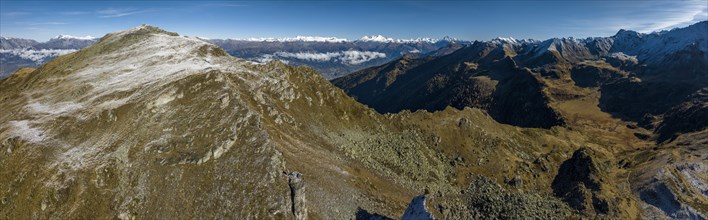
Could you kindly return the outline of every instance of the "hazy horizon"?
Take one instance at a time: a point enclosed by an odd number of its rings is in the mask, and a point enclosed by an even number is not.
[[[376,35],[399,39],[452,37],[463,40],[488,40],[497,37],[507,37],[542,40],[557,37],[573,37],[578,38],[611,36],[621,29],[632,30],[645,33],[683,27],[708,19],[708,5],[703,1],[583,1],[563,2],[545,1],[541,2],[509,1],[494,2],[486,1],[462,2],[453,1],[433,2],[428,1],[416,2],[387,1],[383,2],[251,2],[247,1],[167,2],[163,1],[99,2],[70,1],[56,2],[19,1],[1,1],[0,6],[0,35],[6,37],[28,38],[40,41],[45,41],[60,34],[100,37],[107,33],[148,24],[186,35],[216,39],[275,38],[302,36],[334,37],[355,40],[363,36]]]

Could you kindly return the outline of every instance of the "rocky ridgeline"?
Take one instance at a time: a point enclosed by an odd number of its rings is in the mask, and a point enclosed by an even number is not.
[[[304,179],[302,174],[298,172],[292,172],[288,174],[288,183],[291,192],[292,212],[295,217],[295,219],[299,220],[303,220],[307,219],[307,212],[305,192],[305,186]]]

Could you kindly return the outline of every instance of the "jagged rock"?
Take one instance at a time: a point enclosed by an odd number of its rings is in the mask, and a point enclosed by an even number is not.
[[[429,212],[425,206],[425,199],[426,201],[425,195],[419,195],[421,196],[414,197],[402,217],[403,220],[426,220],[430,219],[430,220],[434,219],[432,214]]]
[[[607,201],[601,197],[599,191],[601,191],[602,181],[600,170],[590,154],[588,148],[582,148],[574,152],[573,157],[567,160],[560,166],[559,171],[552,183],[552,187],[555,194],[569,204],[571,207],[587,214],[595,213],[602,214],[608,214],[609,209]]]
[[[521,188],[523,185],[523,178],[522,180],[520,176],[515,176],[511,178],[507,178],[509,179],[505,181],[506,183],[515,188]]]
[[[303,176],[300,172],[292,172],[288,174],[288,182],[291,192],[292,207],[292,211],[294,215],[296,220],[302,220],[307,219],[307,212],[305,192],[305,186]]]
[[[643,203],[644,215],[650,218],[691,219],[706,219],[705,208],[701,206],[705,204],[706,195],[708,195],[708,183],[703,177],[708,172],[708,168],[704,163],[696,162],[684,162],[677,164],[668,164],[664,167],[658,170],[648,183],[639,187],[637,191]]]

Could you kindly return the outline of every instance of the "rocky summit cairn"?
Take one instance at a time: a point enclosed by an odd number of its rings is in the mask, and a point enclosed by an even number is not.
[[[307,219],[307,209],[305,205],[306,201],[305,194],[305,186],[303,180],[303,174],[295,171],[288,174],[288,182],[291,192],[292,211],[296,219],[301,220]]]

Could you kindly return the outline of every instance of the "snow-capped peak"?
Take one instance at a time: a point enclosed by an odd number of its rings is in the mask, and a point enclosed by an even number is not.
[[[520,42],[512,37],[497,37],[492,40],[493,42],[502,43],[506,43],[515,44]]]
[[[455,41],[459,41],[457,40],[459,39],[448,36],[446,36],[442,38],[441,41],[448,41],[450,42]]]
[[[92,40],[96,38],[89,35],[81,37],[80,36],[76,36],[60,34],[52,39],[70,39],[87,40]]]
[[[343,38],[331,37],[309,36],[295,36],[297,37],[274,38],[270,37],[266,38],[254,38],[236,39],[233,40],[237,40],[244,41],[267,42],[327,42],[332,43],[343,42],[347,42],[350,40]]]
[[[359,41],[368,42],[373,42],[394,43],[419,43],[423,42],[430,43],[435,43],[439,41],[438,39],[428,38],[405,39],[398,39],[390,38],[380,35],[373,35],[369,36],[365,36],[359,39]]]
[[[388,38],[381,35],[373,35],[369,36],[364,36],[359,40],[361,41],[370,42],[368,41],[377,42],[392,42],[395,40],[392,38]]]

